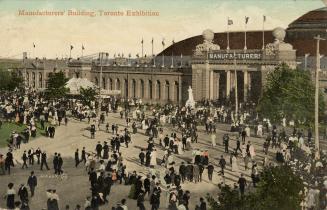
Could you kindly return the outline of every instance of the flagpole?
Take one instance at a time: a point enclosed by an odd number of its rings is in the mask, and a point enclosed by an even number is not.
[[[69,50],[70,48],[70,53],[69,60],[71,57],[71,49],[72,51],[71,46],[73,45],[70,44],[69,48],[70,46]]]
[[[82,43],[82,53],[81,57],[83,57],[83,55],[84,47]]]
[[[247,50],[247,45],[246,40],[247,42],[246,37],[246,32],[247,28],[246,27],[247,23],[246,20],[246,16],[245,18],[245,41],[244,50]]]
[[[262,49],[263,51],[265,47],[265,40],[264,42],[265,37],[264,34],[264,26],[265,20],[265,16],[263,16],[263,19],[262,32],[263,41],[262,39],[263,42]]]
[[[173,68],[174,64],[173,55],[173,51],[174,39],[172,42],[172,56],[171,60],[172,64],[171,63],[171,68]]]
[[[33,60],[35,57],[35,43],[33,43]]]
[[[227,23],[227,50],[231,49],[230,48],[229,43],[229,18],[228,16]]]
[[[164,52],[162,54],[162,67],[164,67]],[[164,51],[164,38],[162,42],[163,50]]]
[[[142,39],[142,43],[141,41],[142,47],[142,58],[144,56],[143,47],[143,37]]]
[[[152,57],[154,55],[153,48],[153,37],[152,39],[152,43],[151,41],[152,47]]]

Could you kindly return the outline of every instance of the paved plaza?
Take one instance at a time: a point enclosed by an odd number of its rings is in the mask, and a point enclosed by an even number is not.
[[[87,152],[95,152],[95,148],[98,141],[110,141],[112,134],[105,132],[105,123],[100,127],[100,131],[97,131],[95,140],[90,138],[89,125],[86,120],[80,122],[74,119],[70,118],[67,126],[63,125],[57,127],[55,137],[52,139],[43,136],[31,141],[27,144],[23,144],[20,149],[14,151],[14,156],[17,162],[16,166],[12,170],[12,175],[1,176],[0,183],[0,196],[5,195],[7,183],[14,182],[16,190],[21,183],[26,183],[28,176],[33,169],[38,179],[35,197],[31,198],[30,204],[30,208],[35,210],[45,208],[47,200],[46,193],[46,189],[56,189],[59,196],[59,204],[62,209],[67,204],[74,208],[78,204],[83,206],[86,197],[90,194],[88,176],[87,171],[82,163],[75,169],[74,154],[77,147],[81,150],[84,146]],[[183,190],[189,190],[191,193],[190,206],[192,210],[199,202],[199,197],[205,197],[208,192],[214,196],[218,189],[217,185],[223,181],[219,174],[220,168],[218,164],[220,157],[223,153],[227,163],[227,167],[225,173],[225,180],[227,184],[232,184],[238,180],[240,174],[231,171],[231,166],[229,162],[229,154],[224,153],[224,147],[222,144],[223,133],[230,133],[230,137],[229,150],[236,148],[236,133],[229,132],[230,126],[225,124],[218,124],[217,129],[217,146],[212,148],[210,135],[207,134],[203,126],[199,126],[198,137],[198,143],[192,143],[192,148],[196,148],[209,151],[209,161],[214,164],[215,170],[213,177],[213,181],[208,181],[207,170],[204,170],[202,182],[196,183],[185,182],[182,186]],[[141,148],[146,148],[148,137],[144,135],[144,131],[139,129],[137,134],[132,134],[132,142],[127,149],[124,144],[121,148],[124,163],[127,167],[127,172],[137,171],[141,175],[147,175],[150,169],[140,165],[138,156]],[[21,158],[24,150],[39,147],[47,152],[48,156],[49,171],[40,171],[39,165],[29,166],[29,169],[21,169]],[[122,199],[127,197],[131,186],[117,183],[112,188],[109,198],[109,208],[107,203],[99,209],[109,209],[114,206]],[[56,152],[60,152],[64,160],[63,168],[64,175],[55,177],[52,165],[52,155]],[[250,140],[256,151],[256,160],[261,167],[264,156],[262,149],[264,140],[259,138],[250,137],[245,140]],[[157,165],[155,168],[160,171],[162,187],[161,202],[160,209],[166,209],[166,202],[167,202],[163,177],[165,174],[165,167]],[[123,130],[126,124],[125,119],[121,119],[118,113],[110,113],[106,120],[109,124],[118,123],[119,130]],[[182,161],[187,162],[192,160],[192,150],[173,156],[176,163],[177,169]],[[250,170],[244,172],[244,161],[239,156],[238,161],[240,173],[244,173],[250,182]],[[155,139],[155,144],[158,154],[158,159],[162,159],[164,152],[162,146],[159,145],[159,140]],[[172,126],[167,124],[162,126],[164,130],[164,136],[173,132]],[[130,209],[137,209],[135,200],[127,199],[127,204]],[[5,207],[5,199],[0,199],[0,207]],[[149,199],[146,195],[146,207],[150,206],[148,201]],[[274,153],[272,150],[270,154],[270,160]],[[2,147],[1,152],[6,152]],[[181,134],[177,132],[179,138]]]

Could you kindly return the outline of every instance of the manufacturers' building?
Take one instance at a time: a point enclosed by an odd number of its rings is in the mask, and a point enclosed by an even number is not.
[[[171,45],[155,57],[145,57],[132,58],[119,55],[113,58],[109,58],[108,54],[102,53],[90,59],[86,57],[68,60],[27,59],[25,54],[19,71],[26,79],[26,85],[36,88],[45,88],[49,72],[64,70],[69,78],[76,77],[87,78],[105,90],[119,92],[121,97],[130,97],[142,98],[144,102],[165,103],[169,101],[176,103],[181,103],[187,100],[187,88],[191,86],[196,100],[206,99],[215,100],[223,100],[227,98],[234,98],[237,91],[239,101],[256,101],[264,85],[267,73],[274,70],[276,66],[282,63],[286,63],[293,68],[297,67],[314,72],[315,66],[316,44],[313,36],[320,35],[326,38],[327,20],[327,7],[308,12],[292,22],[287,29],[277,28],[272,31],[247,31],[245,40],[245,32],[214,33],[210,30],[205,30],[202,35],[191,37]],[[327,56],[327,42],[323,41],[320,47],[320,53]],[[327,88],[327,76],[322,72],[321,81],[321,86]],[[326,57],[321,57],[321,70],[326,69],[327,61]]]

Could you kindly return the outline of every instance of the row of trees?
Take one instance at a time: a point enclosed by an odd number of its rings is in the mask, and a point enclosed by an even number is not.
[[[17,74],[18,73],[14,71],[10,71],[3,69],[5,68],[0,68],[0,90],[7,90],[12,91],[16,89],[20,89],[24,87],[24,81],[22,77]]]
[[[267,81],[257,107],[258,112],[264,117],[268,118],[275,123],[280,123],[284,117],[288,120],[293,120],[297,123],[300,122],[305,125],[312,126],[314,119],[314,103],[315,87],[309,71],[305,71],[298,69],[290,69],[285,63],[275,68],[274,72],[269,73],[267,77]],[[319,104],[319,111],[321,120],[323,118],[325,105],[322,94],[320,91]]]
[[[283,166],[268,167],[264,169],[260,177],[260,181],[255,189],[246,193],[242,198],[240,195],[238,189],[234,189],[226,185],[227,186],[222,187],[217,199],[208,194],[207,199],[211,210],[301,210],[301,202],[303,199],[303,194],[304,186],[302,181],[299,176],[294,174],[290,166],[282,165]]]

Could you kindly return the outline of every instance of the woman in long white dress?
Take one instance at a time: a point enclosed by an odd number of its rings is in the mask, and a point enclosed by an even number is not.
[[[151,153],[150,165],[153,166],[157,165],[157,153],[155,148]]]
[[[232,171],[235,172],[239,172],[238,164],[237,159],[238,158],[234,155],[233,154],[232,161]]]
[[[216,145],[216,135],[213,133],[211,136],[212,146],[215,147]]]
[[[183,145],[181,141],[177,141],[178,150],[178,154],[183,154]]]

